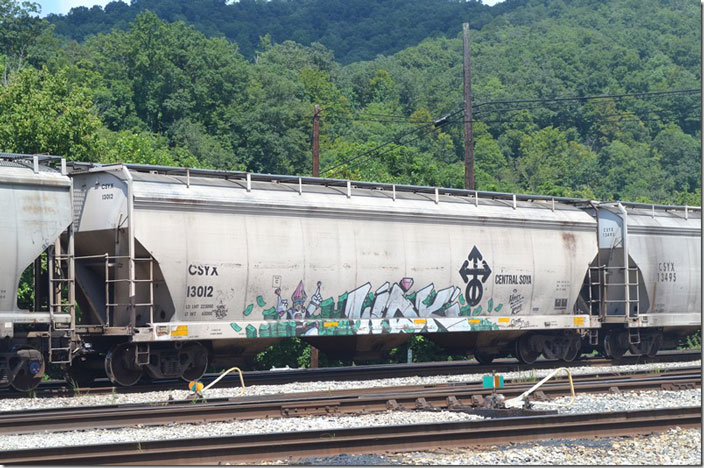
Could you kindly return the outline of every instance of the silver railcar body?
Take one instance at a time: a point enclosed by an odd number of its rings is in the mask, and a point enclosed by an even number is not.
[[[136,315],[136,327],[145,329],[134,340],[198,340],[398,334],[421,333],[590,328],[592,319],[587,310],[574,310],[586,272],[597,252],[596,221],[581,208],[551,200],[513,200],[365,188],[302,184],[294,179],[253,181],[244,177],[234,179],[149,173],[120,166],[107,166],[73,174],[77,205],[77,255],[93,256],[107,252],[117,257],[129,252],[129,230],[133,230],[134,256],[153,259],[154,287],[151,292],[135,283],[136,304],[153,304],[148,312],[143,306]],[[128,326],[130,318],[128,299],[104,301],[119,304],[109,321],[116,326]],[[132,274],[126,261],[114,278],[147,278],[146,267],[135,264]],[[87,244],[103,250],[86,250]],[[108,320],[104,311],[94,314]]]

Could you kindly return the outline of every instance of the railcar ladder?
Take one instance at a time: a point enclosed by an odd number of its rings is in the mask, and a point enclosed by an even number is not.
[[[603,305],[602,298],[604,294],[604,283],[603,279],[605,274],[605,267],[602,266],[598,267],[590,267],[588,270],[587,284],[588,288],[588,302],[591,315],[602,315],[602,309]]]
[[[634,320],[638,315],[638,306],[640,302],[639,292],[640,294],[638,270],[638,267],[616,267],[598,266],[589,268],[588,281],[590,314],[602,317],[607,316],[608,304],[620,303],[624,304],[624,317]],[[624,299],[609,299],[609,289],[614,289],[616,288],[623,288],[624,292]],[[611,280],[613,274],[618,271],[623,271],[624,278],[623,282],[615,282]],[[629,288],[629,295],[625,294],[625,288]],[[636,306],[631,311],[633,303]],[[632,281],[632,276],[636,277]],[[631,289],[635,290],[631,294]]]
[[[636,328],[630,328],[628,329],[629,333],[629,344],[640,344],[641,340],[640,334],[638,329]]]
[[[56,253],[60,246],[58,245],[49,251],[49,260],[48,271],[50,288],[49,297],[49,310],[50,311],[48,349],[49,363],[66,364],[71,362],[71,346],[75,333],[75,280],[71,274],[74,259],[73,255]],[[69,314],[71,319],[69,323],[61,322],[56,319],[57,314]]]
[[[154,290],[153,286],[154,276],[154,272],[153,257],[134,258],[135,264],[142,262],[148,262],[148,278],[137,278],[133,279],[127,278],[116,278],[115,275],[111,279],[110,272],[111,268],[117,267],[119,259],[126,259],[129,261],[130,256],[109,256],[105,254],[105,287],[106,325],[110,327],[111,319],[111,313],[115,307],[122,306],[133,306],[136,308],[148,308],[149,312],[149,323],[153,323],[154,301]],[[110,286],[119,283],[136,284],[134,285],[147,284],[149,291],[149,301],[145,302],[132,304],[128,302],[118,302],[115,295],[113,287],[113,299],[111,302]],[[135,268],[135,273],[140,270]]]

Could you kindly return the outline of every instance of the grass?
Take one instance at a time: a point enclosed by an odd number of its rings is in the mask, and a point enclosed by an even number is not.
[[[77,382],[73,379],[70,379],[69,382],[73,392],[73,395],[77,397],[82,395],[79,389],[80,389],[80,387]]]
[[[530,370],[530,374],[524,375],[522,374],[512,380],[513,382],[522,383],[528,383],[537,382],[539,378],[536,376],[534,370]]]

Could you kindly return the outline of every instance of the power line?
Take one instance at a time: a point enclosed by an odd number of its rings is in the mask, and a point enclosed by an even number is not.
[[[644,119],[632,114],[626,113],[602,114],[594,116],[598,120],[608,120],[622,122],[647,122],[651,120],[663,120],[654,112],[650,112],[654,115],[654,119]],[[404,141],[403,144],[406,145],[414,141],[430,134],[444,126],[449,124],[460,123],[464,123],[464,119],[455,119],[453,120],[445,120],[441,123],[417,135],[409,140]],[[472,123],[495,123],[518,122],[532,123],[534,120],[523,119],[519,120],[513,119],[499,119],[493,120],[477,119],[473,119]],[[380,156],[398,148],[393,147],[374,155],[368,154],[364,159],[359,161],[355,164],[347,167],[353,169],[359,166],[363,161],[372,156]]]
[[[390,114],[376,113],[363,111],[362,114],[365,115],[369,116],[388,117],[393,117],[404,118],[406,119],[410,117],[406,116],[397,114]]]
[[[665,95],[680,94],[697,94],[702,91],[699,89],[682,89],[678,90],[671,90],[647,92],[595,95],[551,98],[486,101],[475,104],[474,108],[490,105],[524,103],[535,103],[550,104],[571,101],[583,101],[614,98],[612,99],[621,99],[627,97],[653,97]],[[498,112],[544,108],[545,106],[539,105],[537,106],[503,107],[498,109],[484,110],[481,109],[476,112]],[[362,116],[374,116],[387,118],[391,121],[397,118],[399,122],[408,120],[411,116],[406,116],[395,114],[372,113],[364,112]],[[356,117],[351,120],[360,121],[371,121],[386,122],[387,120],[368,119],[359,117]]]
[[[624,111],[619,113],[603,114],[596,114],[589,116],[585,116],[585,119],[592,120],[597,120],[605,118],[622,117],[627,117],[631,120],[640,120],[644,122],[652,120],[645,116],[642,117],[631,111]],[[504,119],[473,119],[472,122],[477,123],[477,122],[486,123],[507,123],[514,122],[535,123],[537,119],[536,118],[530,119],[524,119],[506,118]],[[652,111],[648,111],[647,114],[658,119],[662,118],[658,116],[663,112]],[[450,123],[455,123],[464,122],[463,119],[450,120]]]
[[[457,121],[449,120],[444,120],[437,125],[430,128],[403,143],[406,145],[414,141],[430,134],[438,130],[444,126]],[[358,160],[356,164],[349,166],[348,165],[348,169],[353,169],[359,166],[361,162],[362,162],[372,156],[380,156],[398,148],[396,147],[391,147],[379,153],[375,154],[368,154],[363,160]]]
[[[499,104],[528,103],[543,103],[554,102],[577,101],[604,99],[620,99],[626,97],[644,97],[679,94],[696,94],[702,91],[699,89],[681,89],[679,90],[673,90],[648,92],[615,94],[610,94],[586,96],[581,96],[554,98],[534,99],[519,99],[511,100],[489,101],[476,104],[475,107]]]
[[[403,138],[417,131],[432,125],[439,126],[443,125],[452,116],[462,112],[462,108],[445,116],[435,121],[424,124],[409,131],[405,132],[391,140],[381,144],[354,157],[345,162],[343,162],[322,172],[327,173],[352,162],[366,155],[374,152],[388,145],[399,141]]]
[[[701,93],[701,89],[680,89],[678,90],[671,90],[633,93],[595,95],[551,98],[533,99],[519,99],[509,100],[487,101],[474,105],[475,108],[488,105],[525,103],[554,103],[574,101],[584,101],[604,99],[621,99],[627,97],[652,97],[665,95],[688,94],[694,94]],[[384,147],[393,143],[398,143],[402,138],[431,125],[436,127],[430,131],[450,123],[464,122],[464,119],[454,120],[449,120],[449,117],[465,111],[461,108],[435,121],[426,123],[410,131],[402,133],[393,139],[379,145],[369,150],[357,155],[345,162],[340,163],[324,171],[325,174],[373,153]],[[492,112],[509,111],[513,109],[502,109],[500,108]],[[402,116],[387,114],[376,114],[391,117],[400,117]],[[422,136],[421,134],[415,138],[406,142],[406,144]],[[379,154],[385,154],[388,150]],[[370,113],[367,115],[374,115],[374,113]]]

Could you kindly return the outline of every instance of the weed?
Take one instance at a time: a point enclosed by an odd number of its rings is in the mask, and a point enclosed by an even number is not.
[[[701,349],[701,330],[697,330],[696,332],[686,336],[684,342],[679,345],[678,348],[680,350]]]
[[[526,383],[537,382],[538,378],[535,374],[535,370],[530,370],[530,374],[523,374],[523,373],[514,379],[512,380],[515,382],[522,383]]]
[[[80,387],[76,380],[72,379],[69,379],[69,383],[72,389],[74,397],[75,396],[81,396]]]

